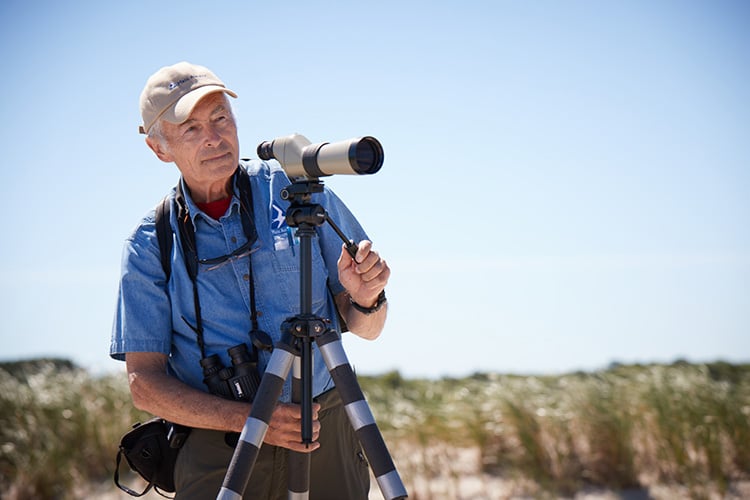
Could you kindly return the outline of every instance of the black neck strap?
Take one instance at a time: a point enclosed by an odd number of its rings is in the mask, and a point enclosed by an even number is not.
[[[193,291],[196,322],[195,326],[190,324],[183,315],[183,320],[196,334],[202,358],[206,358],[202,317],[197,282],[199,263],[195,238],[195,231],[181,183],[177,184],[175,200],[177,205],[177,218],[186,268],[193,286]],[[240,193],[240,214],[244,232],[248,242],[248,247],[254,243],[257,238],[253,214],[253,201],[249,174],[239,166],[234,176]],[[255,302],[255,291],[251,256],[248,255],[248,279],[252,329],[250,333],[254,346],[258,347],[259,341],[264,348],[265,341],[257,339],[258,335],[253,335],[254,331],[262,334],[259,329],[257,310]]]

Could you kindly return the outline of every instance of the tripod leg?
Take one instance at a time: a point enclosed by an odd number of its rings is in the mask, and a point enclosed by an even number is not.
[[[310,468],[310,454],[290,451],[288,459],[288,500],[307,500],[309,496]],[[296,356],[293,363],[292,394],[292,402],[298,404],[302,403],[303,394],[301,357]]]
[[[341,339],[337,332],[330,330],[316,340],[329,371],[339,392],[349,419],[364,450],[380,488],[381,492],[386,500],[403,499],[409,497],[397,471],[371,411],[345,353]]]
[[[264,439],[274,410],[295,357],[292,347],[282,338],[274,350],[260,384],[250,413],[244,426],[220,490],[217,496],[217,500],[241,500],[245,490]]]

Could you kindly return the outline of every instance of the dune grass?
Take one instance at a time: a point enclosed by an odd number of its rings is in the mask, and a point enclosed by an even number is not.
[[[385,436],[392,441],[412,441],[419,449],[438,444],[457,447],[472,446],[479,448],[483,473],[533,480],[543,492],[566,497],[588,487],[618,490],[661,484],[681,484],[692,498],[706,498],[713,494],[723,495],[732,482],[750,478],[750,366],[721,363],[695,365],[681,362],[670,365],[627,366],[615,365],[601,372],[544,377],[525,377],[481,373],[464,379],[404,380],[395,372],[381,377],[361,377],[361,382]]]
[[[375,376],[360,376],[360,382],[404,481],[411,490],[417,476],[456,478],[465,472],[448,451],[469,448],[478,450],[477,472],[535,485],[527,494],[538,496],[570,496],[584,488],[594,487],[617,490],[660,484],[680,484],[693,499],[724,494],[733,482],[750,478],[750,365],[676,363],[669,365],[616,365],[598,372],[543,377],[490,374],[435,380],[406,379],[396,372]],[[37,360],[0,364],[0,497],[11,499],[29,498],[72,499],[79,485],[102,482],[112,477],[118,441],[131,424],[151,417],[132,408],[124,373],[96,377],[64,360]]]

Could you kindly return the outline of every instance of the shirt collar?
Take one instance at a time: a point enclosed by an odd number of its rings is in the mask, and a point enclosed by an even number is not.
[[[199,215],[205,220],[209,222],[213,220],[199,208],[192,198],[189,190],[185,182],[184,177],[180,177],[180,181],[187,205],[188,210],[193,224],[195,227],[196,219]],[[229,214],[234,213],[239,210],[240,203],[239,198],[239,194],[237,184],[237,175],[235,174],[232,180],[233,187],[232,190],[232,199],[229,208]]]

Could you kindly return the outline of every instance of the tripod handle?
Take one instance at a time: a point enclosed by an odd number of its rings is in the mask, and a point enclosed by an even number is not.
[[[354,240],[350,240],[346,241],[346,249],[349,254],[352,258],[354,260],[356,260],[356,255],[358,248],[358,246],[352,241]]]
[[[352,240],[347,237],[329,216],[326,212],[325,216],[325,220],[329,223],[336,233],[342,240],[345,244],[345,247],[352,259],[356,260],[356,255],[358,248],[357,244]]]

